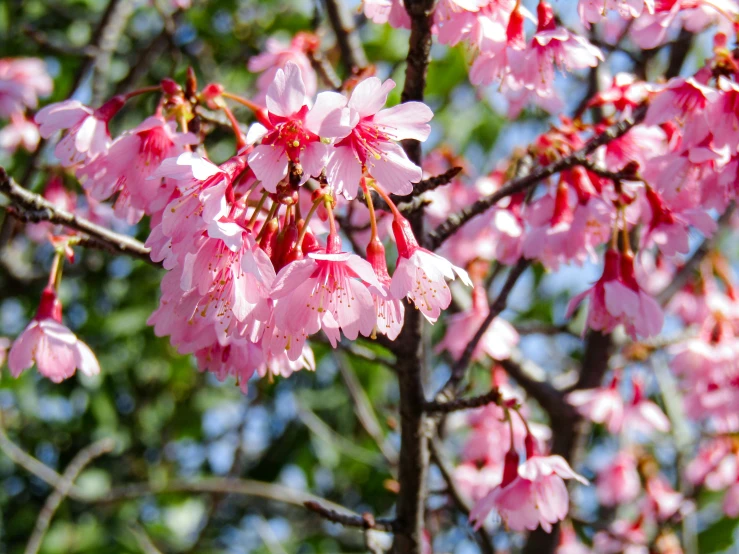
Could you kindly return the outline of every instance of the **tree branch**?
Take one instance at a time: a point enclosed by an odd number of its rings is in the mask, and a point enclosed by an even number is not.
[[[96,458],[112,450],[116,444],[111,438],[105,438],[90,445],[81,450],[73,459],[55,486],[55,490],[50,494],[40,512],[33,531],[25,550],[25,554],[36,554],[39,550],[54,515],[61,503],[71,490],[76,479],[85,467]]]
[[[446,402],[439,402],[433,401],[425,403],[425,410],[430,413],[451,413],[451,412],[481,407],[491,403],[498,403],[502,398],[498,389],[492,389],[487,393],[478,396],[467,398],[459,398]]]
[[[342,0],[324,0],[327,15],[332,28],[334,31],[341,56],[342,61],[348,73],[352,74],[368,66],[367,59],[363,49],[350,14],[346,6]]]
[[[531,261],[521,258],[518,262],[510,271],[504,284],[495,301],[491,303],[488,315],[482,323],[458,360],[452,367],[449,379],[436,395],[436,402],[441,403],[453,401],[459,386],[463,380],[470,364],[475,350],[492,322],[506,307],[508,298],[519,278],[530,265]]]
[[[463,494],[459,489],[453,476],[453,468],[443,453],[443,448],[438,438],[433,438],[430,443],[431,454],[443,478],[447,485],[448,493],[459,510],[469,519],[469,515],[472,508],[472,504]],[[484,528],[481,528],[476,531],[475,535],[482,554],[496,554],[491,540]]]
[[[495,192],[479,199],[471,205],[452,215],[429,234],[428,246],[432,249],[436,249],[461,227],[473,218],[483,213],[505,197],[524,191],[543,180],[557,173],[570,168],[588,163],[587,157],[598,148],[619,138],[644,119],[647,107],[643,104],[634,112],[632,116],[611,126],[601,134],[591,140],[581,149],[570,155],[544,166],[538,166],[525,176],[511,180]]]
[[[394,521],[386,519],[375,519],[373,515],[369,513],[365,513],[361,515],[352,515],[345,513],[341,513],[323,506],[319,502],[313,501],[307,501],[303,504],[307,509],[334,523],[338,523],[346,527],[356,527],[366,529],[374,529],[391,532],[393,531]]]
[[[81,232],[87,235],[85,244],[108,251],[112,253],[125,254],[145,261],[153,265],[158,265],[150,259],[150,249],[139,241],[129,236],[117,233],[65,210],[59,208],[41,196],[27,190],[16,183],[7,173],[4,168],[0,167],[0,191],[9,197],[13,205],[18,211],[18,218],[35,222],[46,221],[64,226]]]

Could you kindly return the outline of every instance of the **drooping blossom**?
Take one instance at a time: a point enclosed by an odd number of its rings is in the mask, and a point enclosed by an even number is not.
[[[17,377],[35,364],[41,374],[57,383],[72,376],[77,369],[87,375],[94,375],[100,372],[98,361],[88,346],[77,338],[61,321],[62,307],[53,289],[49,287],[42,292],[39,307],[35,316],[18,338],[14,342],[8,356],[8,366],[13,376]]]
[[[368,336],[373,332],[376,322],[376,308],[368,286],[381,290],[382,286],[369,263],[355,254],[341,251],[340,238],[336,235],[329,235],[326,251],[310,253],[306,258],[289,263],[277,274],[270,296],[277,301],[275,308],[275,322],[279,328],[302,342],[309,336],[323,329],[333,346],[340,339],[340,329],[348,339],[355,340],[359,334]]]
[[[565,70],[583,69],[597,66],[604,58],[602,52],[585,38],[574,34],[562,27],[557,26],[551,5],[543,0],[539,1],[537,8],[538,25],[537,30],[526,51],[509,50],[509,63],[512,71],[511,76],[525,88],[531,89],[544,95],[548,93],[554,81],[554,71],[555,67]]]
[[[76,100],[68,100],[46,106],[36,114],[35,120],[39,125],[39,131],[42,137],[47,139],[60,130],[67,130],[66,134],[58,143],[55,148],[54,153],[64,167],[69,167],[87,160],[91,160],[107,151],[111,141],[108,126],[109,121],[121,108],[125,102],[124,96],[115,96],[95,111]]]
[[[596,483],[596,491],[599,502],[603,505],[608,507],[628,504],[637,498],[641,489],[641,482],[634,456],[630,452],[620,451],[609,464],[599,471]]]
[[[327,147],[320,139],[321,123],[325,121],[326,114],[334,112],[340,108],[339,101],[343,96],[333,93],[320,93],[312,109],[308,109],[310,101],[306,93],[306,89],[299,66],[292,62],[288,62],[283,69],[278,69],[266,97],[267,115],[250,130],[249,137],[261,136],[261,143],[249,154],[248,161],[251,168],[266,190],[276,192],[278,184],[288,176],[288,170],[292,165],[291,174],[299,184],[305,183],[310,176],[319,175],[324,167],[327,154]]]
[[[677,513],[685,504],[685,500],[682,494],[674,490],[662,475],[656,475],[647,479],[645,486],[650,507],[659,521],[665,521]]]
[[[458,360],[489,313],[489,308],[484,287],[478,286],[472,290],[472,305],[469,310],[452,315],[447,318],[447,330],[442,341],[436,347],[436,352],[448,351],[454,360]],[[479,360],[486,354],[495,360],[501,360],[509,358],[513,349],[518,342],[519,336],[511,324],[499,317],[495,317],[478,343],[473,353],[472,360]]]
[[[388,272],[384,246],[377,236],[367,245],[367,260],[372,267],[382,287],[379,291],[370,288],[376,308],[376,331],[387,336],[391,340],[395,340],[402,329],[405,311],[403,300],[391,296],[389,288],[392,280]]]
[[[610,433],[617,433],[622,429],[624,413],[624,401],[618,389],[620,379],[615,375],[608,387],[572,391],[567,396],[567,401],[578,409],[579,413],[593,422],[604,424]]]
[[[299,32],[292,39],[288,45],[275,38],[268,38],[264,47],[263,52],[250,58],[248,62],[248,70],[255,73],[261,73],[257,80],[257,86],[259,93],[255,100],[260,103],[263,101],[271,84],[275,81],[279,69],[284,69],[288,62],[296,64],[300,69],[307,96],[312,98],[317,92],[317,77],[307,53],[316,50],[320,44],[317,36],[311,33]]]
[[[10,123],[0,129],[0,150],[4,150],[12,154],[20,147],[29,152],[35,151],[40,140],[40,136],[37,125],[23,115],[16,113],[11,115]]]
[[[22,114],[27,108],[34,109],[38,106],[38,97],[50,94],[53,87],[53,82],[46,69],[44,62],[37,58],[2,58],[0,62],[0,118],[9,118],[14,115]]]
[[[152,214],[163,209],[170,198],[176,181],[163,177],[150,178],[165,159],[178,157],[185,149],[186,145],[196,144],[198,140],[194,133],[176,133],[176,121],[165,121],[162,117],[152,116],[143,121],[140,125],[115,139],[106,153],[86,164],[77,171],[77,175],[92,197],[98,200],[106,200],[114,194],[119,193],[115,204],[116,212],[130,223],[135,223],[145,214]]]
[[[419,309],[429,322],[434,323],[438,318],[442,310],[447,308],[451,302],[451,292],[445,280],[455,280],[455,273],[466,286],[474,286],[466,271],[453,265],[445,259],[419,246],[414,236],[408,221],[395,219],[393,223],[393,230],[398,248],[398,259],[390,286],[390,292],[393,297],[399,299],[406,297]]]
[[[533,530],[540,526],[547,532],[551,532],[552,526],[566,517],[569,507],[569,497],[564,479],[574,479],[584,484],[589,484],[586,479],[572,470],[568,463],[560,456],[541,456],[527,446],[527,460],[519,466],[517,453],[509,451],[501,485],[476,504],[470,514],[471,521],[475,522],[475,527],[479,528],[491,510],[496,510],[509,528],[516,531]],[[527,445],[532,442],[527,439]]]
[[[407,139],[425,141],[431,130],[428,124],[434,114],[423,102],[408,102],[383,110],[389,93],[395,86],[395,82],[389,79],[383,82],[375,77],[369,77],[357,85],[348,101],[344,96],[333,93],[334,104],[342,107],[340,114],[335,111],[327,112],[321,124],[320,136],[337,139],[330,152],[326,165],[326,175],[328,182],[350,199],[356,196],[360,180],[364,172],[375,180],[390,193],[405,195],[412,192],[414,183],[422,179],[422,170],[409,159],[397,141]]]

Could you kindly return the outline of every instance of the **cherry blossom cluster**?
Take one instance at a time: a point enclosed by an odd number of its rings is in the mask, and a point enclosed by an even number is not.
[[[213,163],[199,146],[202,137],[187,124],[194,119],[193,103],[174,81],[115,97],[94,110],[73,99],[44,107],[35,117],[45,138],[64,131],[54,150],[62,166],[73,170],[94,202],[115,198],[114,214],[132,224],[147,214],[152,229],[147,242],[153,260],[165,266],[160,305],[149,320],[157,335],[168,336],[180,352],[194,354],[201,369],[211,371],[222,379],[234,375],[244,389],[253,373],[287,375],[298,369],[314,369],[314,358],[306,339],[322,330],[335,348],[343,335],[350,340],[382,333],[395,340],[402,327],[406,297],[432,324],[452,301],[447,281],[458,277],[471,286],[467,272],[421,247],[410,226],[389,195],[408,195],[424,173],[408,158],[398,142],[404,139],[425,140],[430,131],[431,109],[417,101],[384,109],[393,81],[370,77],[358,83],[349,96],[331,91],[309,97],[299,66],[291,62],[275,72],[263,105],[225,92],[219,85],[209,85],[196,95],[198,103],[223,110],[233,121],[239,152],[221,164]],[[354,200],[360,190],[368,203],[371,228],[364,257],[343,247],[336,204]],[[132,97],[157,91],[162,99],[155,114],[116,138],[110,137],[109,122]],[[398,258],[391,278],[372,203],[375,193],[389,206]],[[244,135],[225,100],[240,102],[254,110],[256,121]]]
[[[0,152],[13,153],[21,146],[28,151],[33,151],[37,148],[40,138],[37,126],[32,120],[27,117],[26,111],[36,109],[38,105],[38,98],[49,95],[52,91],[53,83],[42,60],[35,58],[5,58],[0,60],[0,122],[6,120],[7,124],[0,127]]]

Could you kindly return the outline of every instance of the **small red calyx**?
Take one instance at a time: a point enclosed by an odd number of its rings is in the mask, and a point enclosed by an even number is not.
[[[295,222],[291,222],[283,228],[283,230],[278,234],[275,249],[274,258],[275,270],[278,271],[289,262],[290,254],[295,251],[298,237],[298,228]]]
[[[279,228],[279,224],[276,218],[274,218],[264,223],[265,227],[260,233],[263,232],[262,237],[259,243],[260,246],[274,263],[274,257],[276,250],[276,244]]]
[[[539,454],[539,451],[536,439],[534,437],[531,433],[527,433],[524,441],[525,445],[527,460]]]
[[[208,103],[212,102],[216,98],[220,97],[224,93],[224,88],[222,85],[215,83],[210,83],[203,88],[200,94],[200,98],[201,102]]]
[[[504,460],[504,466],[502,482],[499,487],[503,488],[515,480],[518,475],[519,455],[512,447],[506,454]]]
[[[95,111],[95,117],[102,121],[109,122],[125,104],[126,100],[125,95],[116,95],[106,102]]]
[[[407,219],[400,217],[396,217],[393,222],[392,225],[394,235],[397,245],[399,254],[401,257],[410,258],[414,251],[420,247],[414,235],[410,224]]]
[[[334,254],[342,252],[342,244],[341,239],[339,235],[335,233],[331,233],[327,238],[326,253],[330,254]]]
[[[162,90],[166,95],[171,96],[183,96],[183,90],[180,85],[170,78],[165,78],[160,82]]]
[[[378,237],[374,237],[367,246],[366,253],[366,259],[372,266],[375,273],[380,281],[384,283],[390,282],[391,278],[388,272],[384,246]]]
[[[301,247],[303,254],[307,254],[317,252],[323,249],[322,248],[318,240],[315,236],[310,228],[308,228],[305,233]]]
[[[51,287],[47,287],[42,292],[38,309],[34,319],[41,321],[47,319],[51,319],[57,322],[61,323],[62,319],[62,306],[55,292]]]
[[[517,6],[511,13],[506,33],[509,46],[518,50],[523,50],[526,46],[526,40],[524,26],[525,19],[524,18]]]
[[[550,4],[542,0],[541,0],[537,7],[537,11],[538,23],[537,32],[554,30],[556,28],[556,24],[553,10]]]

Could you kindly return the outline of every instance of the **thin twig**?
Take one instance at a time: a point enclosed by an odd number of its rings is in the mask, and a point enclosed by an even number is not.
[[[0,191],[8,196],[12,202],[14,207],[18,209],[18,215],[22,220],[25,216],[32,221],[47,221],[67,227],[85,233],[89,238],[87,244],[113,252],[127,255],[144,260],[153,265],[158,265],[150,259],[150,249],[139,241],[129,236],[117,233],[56,206],[40,195],[31,192],[18,185],[7,173],[4,168],[0,167]]]
[[[451,370],[451,375],[445,384],[435,397],[438,404],[454,400],[457,389],[463,380],[470,364],[475,350],[492,322],[506,307],[508,298],[519,278],[530,265],[531,261],[521,258],[518,262],[510,271],[504,284],[495,301],[491,303],[488,314],[466,347],[461,356],[453,366]]]
[[[42,543],[54,515],[61,503],[71,490],[76,479],[85,467],[96,458],[112,450],[115,446],[115,442],[109,438],[105,438],[90,445],[78,452],[61,476],[61,480],[57,484],[54,491],[50,494],[40,512],[33,531],[25,550],[25,554],[36,554]]]
[[[448,402],[437,402],[433,401],[425,403],[425,410],[430,413],[448,413],[461,410],[472,409],[499,402],[502,398],[498,389],[492,389],[487,393],[478,396],[467,398],[458,398]]]
[[[336,41],[340,52],[342,61],[346,69],[350,74],[364,69],[368,64],[366,56],[353,22],[347,5],[341,0],[324,0],[327,15],[332,28],[336,37]]]
[[[570,155],[544,166],[538,166],[525,176],[511,180],[495,192],[481,198],[469,206],[450,216],[433,231],[429,235],[428,243],[431,249],[436,249],[462,226],[475,217],[483,213],[504,198],[526,190],[543,180],[557,173],[570,168],[588,163],[587,156],[600,147],[620,138],[636,125],[643,121],[646,114],[646,104],[636,109],[631,117],[625,119],[611,126],[602,133],[588,142],[584,147]]]
[[[359,515],[352,515],[335,511],[335,510],[324,507],[320,502],[308,501],[303,504],[307,509],[334,523],[338,523],[347,527],[356,527],[366,529],[374,529],[393,532],[394,521],[387,519],[376,519],[372,514],[366,513]]]
[[[454,502],[460,512],[462,512],[468,519],[472,508],[471,503],[459,489],[453,475],[453,469],[443,452],[443,448],[438,438],[433,438],[430,442],[431,455],[447,485],[447,492]],[[480,547],[482,554],[495,554],[495,550],[490,537],[483,527],[475,532],[477,542]]]

